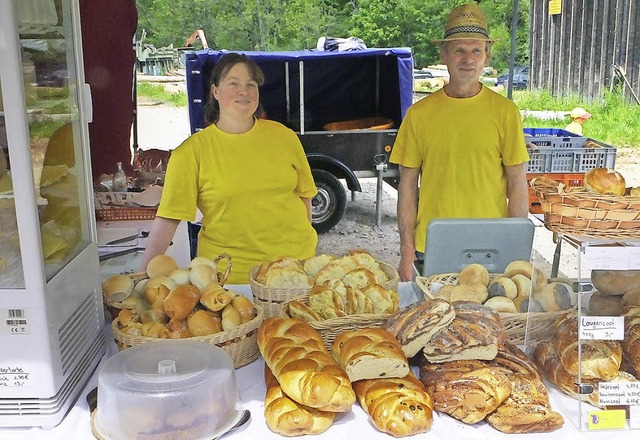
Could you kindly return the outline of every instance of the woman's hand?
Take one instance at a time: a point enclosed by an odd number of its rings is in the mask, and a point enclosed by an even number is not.
[[[181,220],[170,219],[156,216],[154,220],[147,240],[147,244],[143,259],[142,265],[139,271],[145,271],[150,260],[154,257],[158,255],[164,254],[169,246],[177,228]]]

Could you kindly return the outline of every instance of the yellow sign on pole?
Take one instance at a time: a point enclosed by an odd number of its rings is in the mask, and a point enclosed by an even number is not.
[[[549,0],[549,15],[554,15],[561,14],[562,10],[562,0]]]

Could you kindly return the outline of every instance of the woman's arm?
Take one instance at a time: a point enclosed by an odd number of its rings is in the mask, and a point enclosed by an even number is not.
[[[418,198],[418,184],[420,172],[420,168],[410,168],[400,165],[400,180],[398,188],[398,196],[397,209],[398,225],[400,237],[400,248],[401,256],[400,265],[398,271],[402,281],[411,281],[413,278],[413,263],[415,259],[415,232],[417,220]]]
[[[507,180],[508,213],[509,217],[520,217],[527,218],[528,216],[529,197],[526,176],[525,164],[518,164],[520,165],[509,166],[505,166]]]
[[[157,216],[153,221],[150,233],[147,242],[147,246],[144,254],[142,266],[139,270],[145,271],[150,260],[154,257],[158,255],[164,254],[169,246],[177,228],[181,220],[170,219]]]
[[[311,198],[301,197],[301,199],[305,205],[307,212],[307,216],[310,222],[312,222],[312,200]]]

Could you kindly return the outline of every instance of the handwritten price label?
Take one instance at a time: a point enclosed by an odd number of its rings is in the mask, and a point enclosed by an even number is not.
[[[635,248],[630,247],[610,246],[591,246],[584,248],[583,263],[586,270],[629,270],[629,258],[630,250]]]
[[[580,318],[579,327],[579,339],[584,340],[624,340],[624,316],[618,316],[614,317],[608,316],[584,316]]]

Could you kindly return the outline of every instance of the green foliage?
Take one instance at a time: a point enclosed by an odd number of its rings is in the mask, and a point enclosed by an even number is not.
[[[618,89],[611,92],[605,91],[602,99],[591,103],[586,103],[576,96],[572,96],[561,98],[555,98],[547,91],[536,92],[532,91],[516,91],[513,95],[513,100],[521,110],[549,110],[567,113],[575,107],[582,107],[592,114],[591,118],[586,121],[583,126],[584,135],[614,146],[625,147],[640,147],[640,106],[634,103],[626,102]],[[557,120],[545,120],[526,116],[524,122],[525,127],[565,128],[571,120],[567,115],[565,118]]]
[[[182,92],[169,92],[161,85],[151,84],[147,82],[137,82],[137,96],[173,105],[177,107],[186,107],[188,103],[186,93]]]

